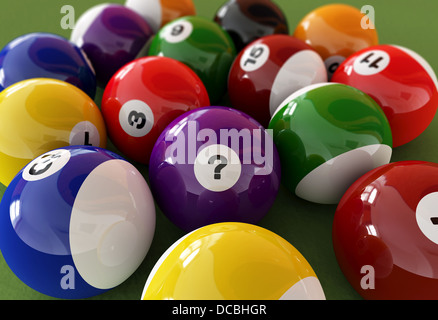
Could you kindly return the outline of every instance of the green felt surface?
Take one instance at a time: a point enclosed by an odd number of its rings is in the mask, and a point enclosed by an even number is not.
[[[332,300],[344,300],[361,299],[345,279],[335,259],[331,239],[331,228],[336,205],[320,205],[307,202],[296,197],[281,186],[276,202],[267,215],[259,224],[273,231],[286,239],[302,253],[313,267],[323,286],[327,299]],[[380,43],[398,44],[412,49],[422,55],[431,64],[434,69],[438,70],[437,40],[438,36],[438,20],[436,16],[438,4],[435,0],[351,0],[339,2],[351,4],[359,8],[366,4],[374,6],[377,27]],[[60,12],[62,6],[68,4],[73,6],[77,17],[88,8],[104,1],[77,0],[68,2],[64,0],[16,0],[3,2],[0,11],[0,46],[2,47],[12,39],[25,33],[43,31],[57,33],[69,38],[71,30],[62,30],[60,22],[63,16]],[[116,288],[91,299],[139,299],[145,282],[152,267],[164,251],[184,233],[167,220],[157,207],[157,229],[152,246],[142,265],[128,280]],[[435,137],[438,133],[438,120],[436,116],[431,125],[420,137],[409,143],[394,150],[392,161],[407,160],[421,160],[438,162],[438,154]],[[7,266],[2,256],[0,256],[0,299],[52,299],[24,285]],[[283,9],[287,16],[291,32],[303,16],[314,8],[332,2],[321,0],[298,1],[286,0],[277,0],[278,5]],[[212,18],[224,0],[194,0],[199,15]],[[140,170],[147,178],[147,166],[136,165]],[[102,91],[100,88],[95,102],[99,105]],[[0,186],[0,197],[4,191],[4,186]],[[124,3],[120,0],[113,2]],[[115,150],[110,144],[109,148]]]

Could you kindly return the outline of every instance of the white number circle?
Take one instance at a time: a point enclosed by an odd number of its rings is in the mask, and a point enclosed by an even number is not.
[[[270,54],[270,50],[268,46],[264,44],[254,44],[246,49],[243,54],[240,60],[240,68],[246,72],[250,72],[255,71],[262,67],[268,60]]]
[[[242,166],[239,157],[236,152],[227,146],[218,144],[214,144],[204,148],[198,154],[195,160],[194,167],[194,172],[197,180],[203,187],[211,191],[218,192],[227,190],[234,186],[239,179],[240,178]]]
[[[339,55],[335,55],[326,59],[324,62],[327,71],[328,77],[330,80],[334,73],[340,65],[345,59],[345,57]]]
[[[119,122],[123,130],[129,135],[133,137],[142,137],[148,134],[152,128],[154,123],[154,115],[150,107],[144,102],[140,100],[130,100],[124,104],[121,108],[119,112]]]
[[[418,225],[420,229],[426,237],[434,243],[438,244],[438,214],[436,210],[438,202],[438,192],[433,192],[423,197],[418,204],[416,210],[416,220]]]
[[[389,54],[384,51],[380,50],[373,50],[365,52],[356,58],[353,64],[353,68],[355,72],[361,75],[367,76],[376,74],[381,72],[388,66],[390,62],[390,58]]]
[[[178,43],[183,41],[187,39],[191,34],[193,30],[193,25],[188,21],[175,21],[175,22],[168,25],[164,28],[163,32],[163,36],[166,41],[170,43]]]
[[[23,169],[22,176],[24,180],[31,181],[36,181],[41,180],[48,177],[52,175],[64,167],[68,163],[71,156],[69,151],[65,149],[58,149],[56,150],[50,151],[38,157],[32,161]]]
[[[72,130],[70,134],[69,141],[70,145],[81,145],[96,146],[96,147],[100,145],[100,137],[99,132],[95,125],[89,121],[83,121],[76,124]]]

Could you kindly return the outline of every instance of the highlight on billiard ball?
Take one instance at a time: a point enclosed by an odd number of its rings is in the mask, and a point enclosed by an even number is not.
[[[73,43],[58,35],[49,33],[38,33],[31,33],[20,36],[8,43],[0,52],[0,91],[20,81],[35,78],[51,78],[65,81],[76,86],[89,95],[91,99],[95,99],[96,89],[96,76],[93,68],[87,57],[82,50]]]
[[[275,233],[259,226],[243,223],[226,222],[206,226],[198,229],[184,236],[174,243],[159,259],[148,277],[141,296],[141,300],[161,300],[165,299],[186,300],[325,300],[325,295],[320,282],[310,264],[305,258],[293,245]]]
[[[223,27],[230,35],[235,45],[237,53],[252,42],[262,37],[274,34],[289,34],[289,28],[286,16],[276,2],[268,0],[229,0],[218,9],[213,20]]]
[[[351,5],[335,3],[321,6],[308,13],[298,24],[293,33],[294,36],[304,41],[311,46],[320,54],[326,65],[329,80],[342,62],[348,57],[356,52],[371,46],[377,45],[379,40],[377,30],[374,25],[359,9]],[[368,21],[365,29],[362,22],[364,18]]]
[[[79,18],[70,36],[70,40],[83,50],[89,59],[95,70],[97,79],[98,86],[104,87],[110,79],[121,67],[135,59],[138,55],[142,55],[143,51],[153,34],[153,31],[148,23],[141,15],[129,8],[118,4],[104,3],[92,7],[84,12]]]
[[[180,116],[170,123],[158,138],[152,152],[149,164],[149,178],[155,201],[170,221],[183,230],[188,232],[208,224],[229,221],[257,223],[268,213],[278,193],[281,175],[279,157],[270,135],[258,122],[242,112],[228,107],[210,106],[192,110]]]
[[[363,298],[371,300],[438,300],[438,293],[436,289],[438,285],[438,266],[437,262],[438,244],[438,216],[437,212],[438,190],[438,164],[424,161],[397,161],[372,170],[361,177],[350,186],[337,207],[333,222],[333,247],[340,268],[351,285]]]
[[[230,100],[232,106],[247,113],[267,128],[273,114],[281,102],[294,92],[306,86],[317,83],[327,82],[327,72],[323,61],[317,52],[303,41],[297,38],[287,35],[269,35],[254,41],[242,50],[233,63],[229,73],[228,82],[228,92]]]
[[[196,8],[192,0],[180,0],[176,1],[172,0],[126,0],[125,6],[139,13],[150,25],[154,33],[158,32],[158,30],[166,24],[178,18],[185,16],[192,16],[196,15]]]
[[[36,78],[21,81],[0,92],[0,134],[2,138],[0,152],[0,183],[7,186],[14,177],[29,161],[46,152],[54,149],[70,145],[90,145],[104,148],[107,144],[107,135],[104,120],[98,107],[92,99],[84,92],[75,86],[61,80],[42,78]]]
[[[175,59],[189,66],[200,78],[203,82],[209,94],[209,98],[212,103],[216,103],[223,98],[227,90],[227,79],[230,68],[236,56],[236,52],[234,44],[228,33],[212,20],[199,16],[186,16],[172,21],[159,30],[151,42],[148,51],[148,55],[153,56],[163,56]]]
[[[431,123],[436,113],[438,106],[438,86],[436,74],[428,62],[417,53],[410,49],[395,45],[377,45],[360,51],[352,55],[343,62],[333,76],[332,81],[346,84],[359,89],[369,95],[378,103],[385,113],[389,121],[393,137],[393,146],[397,147],[412,141],[423,133]]]
[[[64,148],[52,150],[34,159],[17,174],[5,191],[0,206],[0,248],[5,261],[18,278],[30,287],[39,292],[57,298],[74,299],[85,298],[97,295],[116,287],[133,274],[145,257],[150,247],[155,230],[155,207],[150,190],[142,174],[131,164],[116,154],[101,148],[86,146],[68,146]]]
[[[273,130],[273,138],[281,159],[283,184],[299,197],[312,202],[323,204],[337,204],[349,186],[357,179],[368,171],[389,162],[392,154],[392,134],[387,118],[377,103],[369,96],[357,89],[343,84],[333,83],[323,83],[309,86],[297,91],[286,99],[277,110],[269,125],[269,129]]]
[[[159,135],[172,120],[184,113],[196,108],[210,105],[208,94],[204,85],[194,71],[184,64],[172,58],[152,56],[137,59],[121,68],[111,79],[105,89],[102,100],[101,108],[110,140],[128,158],[143,164],[148,164],[152,149]]]

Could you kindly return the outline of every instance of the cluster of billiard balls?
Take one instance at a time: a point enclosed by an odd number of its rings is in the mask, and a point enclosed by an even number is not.
[[[339,204],[333,224],[333,241],[338,262],[352,286],[366,298],[436,298],[436,253],[438,217],[432,215],[438,192],[437,164],[421,162],[390,163],[393,148],[406,144],[420,135],[430,125],[438,106],[437,78],[427,62],[410,48],[378,44],[376,29],[361,26],[362,12],[347,5],[326,5],[306,15],[291,36],[285,14],[270,0],[231,0],[219,8],[213,20],[199,17],[191,1],[151,1],[127,0],[125,5],[101,4],[86,11],[79,19],[69,41],[55,34],[33,33],[15,39],[0,52],[0,182],[7,187],[0,205],[0,249],[8,265],[23,282],[43,294],[61,298],[85,298],[104,292],[127,280],[143,261],[151,245],[155,231],[155,203],[173,223],[188,233],[165,252],[150,274],[141,297],[147,299],[325,299],[323,289],[311,266],[291,244],[272,232],[256,225],[273,205],[281,182],[301,199],[321,204]],[[372,266],[376,289],[363,289],[363,266]],[[104,88],[100,108],[95,104],[97,87]],[[138,167],[148,166],[150,188]],[[107,138],[113,145],[117,152],[107,150]],[[407,234],[414,224],[417,231]],[[389,212],[387,203],[397,210]]]

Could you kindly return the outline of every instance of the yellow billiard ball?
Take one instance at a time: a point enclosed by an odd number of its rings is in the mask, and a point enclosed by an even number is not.
[[[70,145],[91,145],[102,148],[106,147],[107,137],[104,121],[99,109],[95,103],[85,92],[66,82],[59,80],[44,78],[36,78],[19,82],[4,89],[0,94],[0,183],[7,186],[17,173],[28,163],[39,155],[54,149]]]
[[[142,294],[142,300],[160,300],[164,299],[185,300],[248,300],[307,299],[324,300],[325,296],[322,287],[311,266],[298,250],[283,238],[264,228],[250,224],[233,222],[213,224],[200,228],[186,235],[179,240],[166,251],[156,264],[148,278]]]

